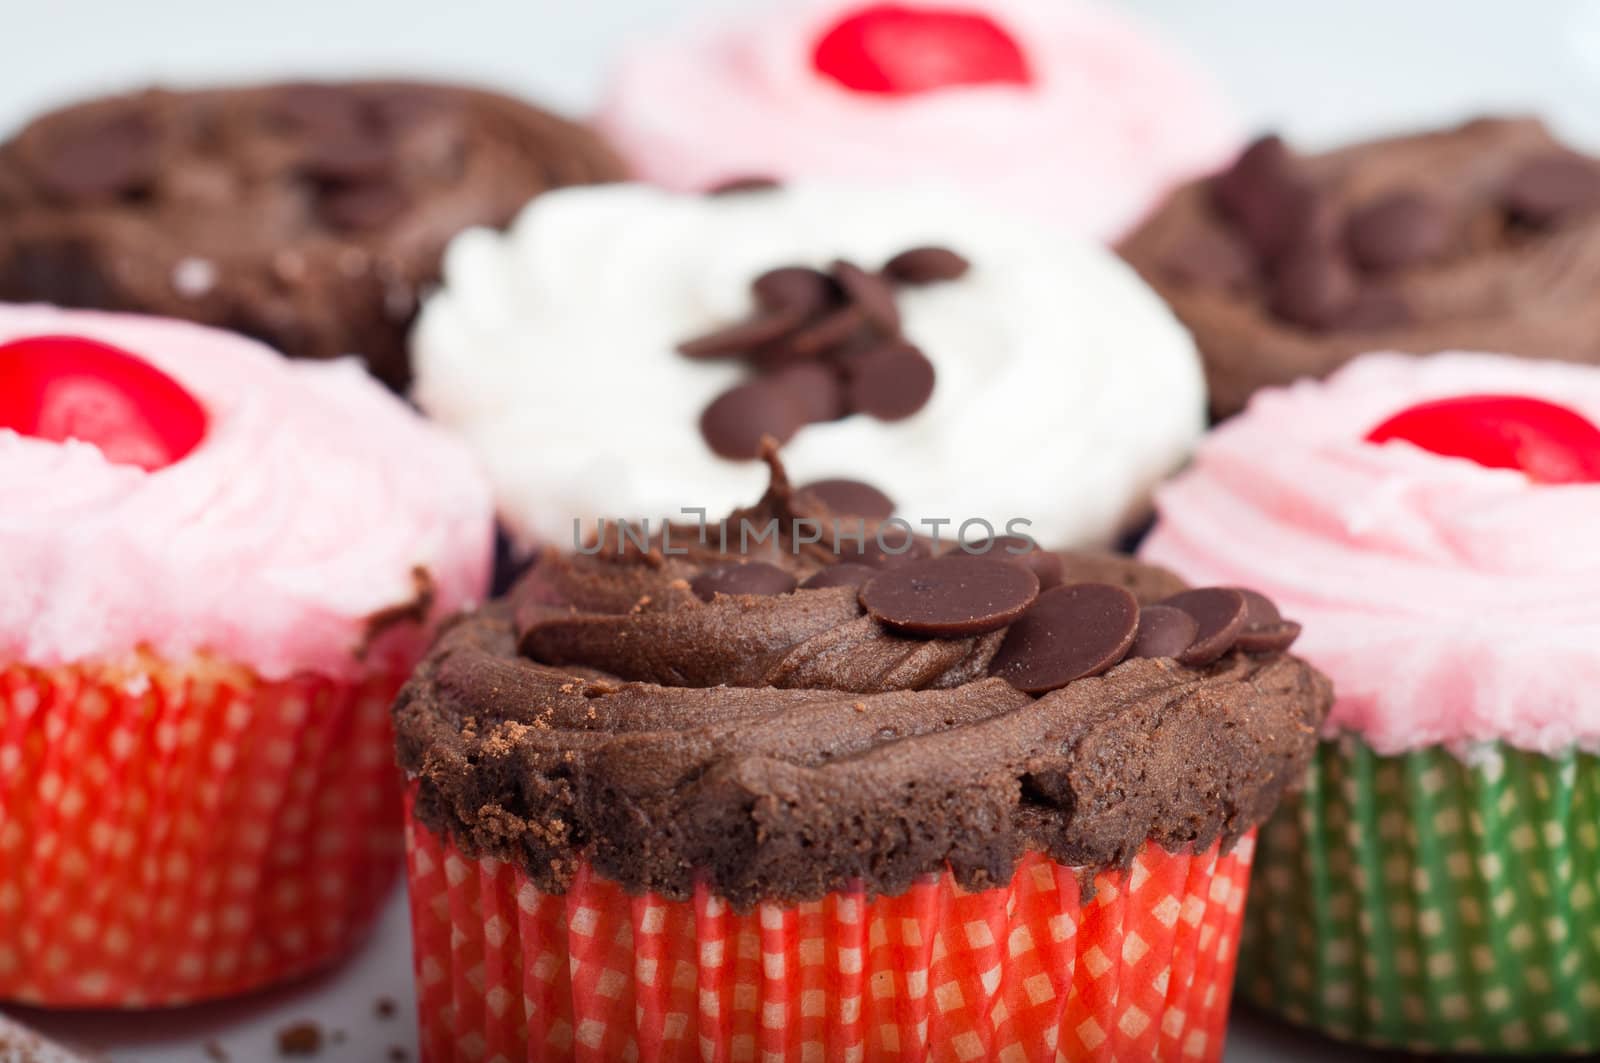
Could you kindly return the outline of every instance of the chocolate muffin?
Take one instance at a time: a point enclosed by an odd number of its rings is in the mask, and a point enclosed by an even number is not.
[[[624,167],[594,134],[557,116],[502,96],[461,87],[400,82],[288,84],[187,92],[154,90],[84,102],[40,117],[0,147],[0,300],[143,312],[182,318],[243,332],[297,357],[324,358],[358,353],[385,383],[402,388],[410,376],[404,340],[422,289],[436,280],[446,241],[470,225],[504,226],[528,199],[551,188],[621,179]]]
[[[691,926],[669,944],[668,956],[640,938],[640,925],[618,927],[617,946],[639,954],[606,962],[627,981],[643,955],[652,971],[672,969],[670,949],[683,945],[687,965],[739,937],[724,926],[708,941],[703,911],[780,927],[820,905],[904,903],[934,887],[1034,922],[986,936],[1063,941],[1069,924],[1083,927],[1076,939],[1081,977],[1104,977],[1103,954],[1156,953],[1149,970],[1130,962],[1123,970],[1124,992],[1102,998],[1111,1011],[1077,1017],[1033,1011],[1049,995],[1022,960],[951,976],[967,1000],[1001,997],[1033,1035],[1052,1039],[1114,1026],[1132,1039],[1115,1058],[1173,1058],[1135,1040],[1156,1028],[1199,1037],[1198,1058],[1213,1058],[1204,994],[1212,1019],[1227,1011],[1196,981],[1195,1015],[1186,1019],[1189,982],[1169,993],[1160,954],[1180,907],[1199,922],[1221,861],[1243,859],[1246,837],[1299,778],[1331,699],[1328,681],[1286,651],[1299,629],[1262,597],[1234,589],[1189,590],[1163,570],[1109,554],[1050,553],[1016,539],[940,549],[880,516],[853,518],[845,490],[792,490],[775,462],[772,486],[759,504],[703,529],[655,530],[647,547],[614,528],[577,552],[546,551],[508,596],[461,620],[442,639],[396,703],[400,763],[413,781],[414,898],[421,964],[440,971],[477,953],[462,941],[498,940],[495,967],[567,970],[561,951],[611,939],[607,919],[626,922],[633,903],[686,914]],[[613,1053],[661,1035],[632,1004],[614,1014],[576,978],[560,995],[535,1004],[522,1031],[530,1046],[590,1021],[600,1031],[624,1024],[632,1032],[603,1044]],[[440,1002],[449,977],[422,987],[425,1043],[456,1059],[449,1046],[497,1021],[478,1005]],[[583,923],[505,945],[503,910],[584,911]],[[913,985],[942,977],[904,965],[938,961],[866,946],[875,985]],[[1133,933],[1142,944],[1103,938],[1080,906],[1098,889],[1125,894],[1115,934]],[[919,925],[917,939],[967,952],[955,912]],[[1237,936],[1220,923],[1206,933],[1223,973]],[[1035,908],[1018,880],[1074,883]],[[923,1032],[938,1059],[965,1031]],[[1048,961],[1049,977],[1073,978],[1071,955]],[[737,1037],[702,1013],[698,1036]],[[1139,1001],[1146,1011],[1125,1020],[1114,1009]],[[808,947],[801,931],[794,962],[803,967]],[[656,982],[635,986],[642,1004]]]
[[[1531,357],[1600,364],[1600,304],[1592,297],[1600,278],[1600,161],[1568,149],[1534,119],[1477,119],[1454,129],[1366,142],[1322,155],[1300,156],[1272,135],[1257,141],[1224,173],[1187,185],[1125,242],[1121,252],[1167,299],[1195,335],[1206,362],[1213,413],[1222,418],[1240,410],[1254,390],[1308,376],[1321,377],[1362,352],[1384,350],[1423,353],[1463,349],[1496,350]]]

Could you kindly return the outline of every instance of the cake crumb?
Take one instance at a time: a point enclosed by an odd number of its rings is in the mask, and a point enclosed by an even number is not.
[[[375,1004],[375,1013],[381,1019],[387,1020],[392,1019],[397,1015],[398,1007],[395,1001],[388,997],[379,997]]]
[[[285,1056],[311,1056],[321,1052],[323,1036],[320,1026],[313,1022],[301,1022],[278,1030],[277,1037],[279,1054]]]
[[[203,1047],[206,1057],[216,1063],[229,1063],[230,1057],[223,1045],[215,1040],[208,1040]]]
[[[405,1048],[398,1046],[391,1046],[388,1053],[388,1059],[394,1063],[404,1063],[410,1058]]]

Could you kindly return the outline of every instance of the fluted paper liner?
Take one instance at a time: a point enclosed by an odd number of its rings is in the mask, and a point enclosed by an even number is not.
[[[550,1063],[554,1061],[887,1061],[1220,1060],[1253,839],[1193,856],[1147,847],[1127,871],[1099,875],[1093,899],[1081,903],[1077,873],[1035,853],[1020,863],[1009,887],[966,893],[947,874],[928,877],[900,896],[871,898],[856,890],[793,906],[765,904],[742,914],[702,888],[687,902],[633,895],[583,866],[565,895],[545,894],[508,863],[467,856],[415,820],[407,829],[423,1059],[428,1063]]]
[[[200,658],[180,665],[140,656],[119,666],[0,667],[0,999],[50,1006],[142,1007],[176,1005],[243,992],[325,967],[352,947],[371,925],[402,858],[401,789],[393,758],[389,706],[401,676],[348,684],[310,675],[269,683],[242,667]]]
[[[1600,761],[1577,751],[1553,758],[1498,745],[1462,758],[1439,748],[1383,757],[1352,737],[1320,748],[1303,794],[1290,796],[1262,832],[1240,980],[1241,994],[1265,1009],[1343,1040],[1437,1052],[1510,1054],[1600,1052]]]

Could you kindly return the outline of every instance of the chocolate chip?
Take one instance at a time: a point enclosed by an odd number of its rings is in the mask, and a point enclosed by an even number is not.
[[[1130,591],[1104,583],[1080,583],[1057,587],[1040,595],[1034,606],[1012,625],[990,666],[990,672],[1029,694],[1042,694],[1082,678],[1102,673],[1123,659],[1134,640],[1139,620],[1140,607]]]
[[[723,564],[706,569],[690,582],[691,590],[704,601],[711,601],[717,594],[771,596],[786,594],[796,589],[796,579],[789,571],[768,563],[752,561]]]
[[[327,186],[320,194],[317,201],[317,211],[320,218],[332,228],[348,231],[372,230],[390,222],[403,213],[407,205],[405,194],[393,184],[385,181],[367,181],[348,184],[340,183]]]
[[[367,89],[363,96],[362,105],[373,126],[383,130],[390,136],[410,130],[432,120],[465,124],[470,120],[462,116],[464,112],[461,102],[429,91],[425,87],[410,85],[394,85]]]
[[[1436,259],[1448,248],[1451,235],[1449,214],[1437,202],[1415,192],[1399,192],[1384,197],[1353,211],[1346,222],[1345,233],[1346,244],[1357,266],[1368,271],[1384,271],[1405,268]]]
[[[843,386],[834,370],[813,362],[788,366],[766,377],[768,385],[781,391],[806,423],[821,423],[836,420],[846,415]]]
[[[706,194],[712,196],[722,196],[758,192],[768,192],[780,189],[782,185],[780,181],[770,176],[748,175],[728,179],[714,185],[708,189]]]
[[[933,392],[935,373],[932,363],[917,349],[905,343],[891,343],[864,355],[851,366],[846,393],[847,406],[853,411],[867,414],[888,422],[908,418],[924,406]]]
[[[970,268],[970,261],[956,252],[942,246],[925,246],[909,249],[891,257],[883,268],[885,275],[898,282],[911,285],[921,285],[953,280],[963,276]]]
[[[1600,205],[1600,167],[1581,157],[1564,153],[1544,156],[1527,161],[1511,175],[1502,192],[1502,203],[1515,221],[1537,228],[1548,227],[1575,213]]]
[[[1037,578],[1025,567],[991,559],[951,554],[910,562],[884,571],[860,589],[859,603],[879,622],[894,630],[915,635],[946,638],[967,637],[998,630],[1021,616],[1040,594]]]
[[[873,329],[863,324],[857,327],[853,332],[839,340],[822,354],[823,360],[847,374],[862,358],[884,346],[886,341]]]
[[[1357,283],[1353,273],[1342,259],[1330,249],[1307,245],[1290,254],[1280,265],[1274,278],[1270,304],[1271,311],[1285,321],[1311,329],[1322,330],[1330,328],[1341,313],[1356,299]]]
[[[834,514],[865,517],[870,520],[881,521],[891,516],[894,511],[894,503],[887,495],[871,484],[849,479],[829,479],[814,482],[799,489],[798,494],[806,495],[820,503]]]
[[[770,270],[760,275],[752,282],[751,289],[758,306],[769,312],[790,311],[807,317],[827,306],[838,295],[835,280],[819,271],[805,267],[791,266]]]
[[[1195,619],[1199,628],[1194,641],[1187,650],[1177,657],[1184,665],[1204,665],[1216,660],[1230,649],[1245,625],[1248,607],[1245,597],[1237,589],[1214,587],[1185,591],[1165,599],[1161,604],[1180,609]]]
[[[838,283],[851,303],[858,307],[867,321],[887,335],[896,335],[900,327],[900,316],[893,288],[879,275],[870,273],[849,262],[840,260],[831,264],[830,274]]]
[[[1239,634],[1235,642],[1235,647],[1245,653],[1256,654],[1285,651],[1293,644],[1303,629],[1299,623],[1292,621],[1280,621],[1275,624],[1247,629]]]
[[[865,318],[860,308],[854,305],[849,305],[832,312],[797,330],[785,338],[783,346],[793,355],[804,357],[817,356],[851,337],[864,322]]]
[[[1260,593],[1246,588],[1234,588],[1242,595],[1246,603],[1246,614],[1244,626],[1233,645],[1246,653],[1278,652],[1287,649],[1299,635],[1301,627],[1297,622],[1283,620],[1276,604]]]
[[[806,423],[803,411],[780,389],[762,379],[735,386],[715,399],[702,414],[700,424],[702,434],[713,451],[723,457],[736,460],[752,459],[760,455],[763,436],[772,436],[780,445],[788,441]]]
[[[800,584],[803,589],[817,589],[847,586],[859,588],[867,582],[880,574],[880,569],[865,564],[842,562],[823,568]]]
[[[1297,173],[1293,156],[1279,137],[1270,135],[1259,139],[1246,149],[1229,169],[1215,178],[1211,186],[1213,199],[1223,214],[1233,221],[1254,251],[1263,259],[1274,260],[1299,242],[1320,200],[1314,188]]]
[[[1159,267],[1175,282],[1181,285],[1236,289],[1243,288],[1252,282],[1256,273],[1256,262],[1248,247],[1230,233],[1208,228],[1187,232],[1164,256]]]
[[[717,329],[680,343],[676,349],[684,356],[697,359],[711,359],[741,356],[782,337],[800,323],[804,314],[795,310],[787,310],[758,316]]]
[[[40,155],[39,181],[54,196],[72,202],[110,199],[143,191],[154,181],[157,170],[156,131],[146,114],[123,113],[101,118],[74,129],[46,146]]]
[[[965,543],[960,546],[962,552],[975,556],[987,556],[1023,565],[1031,570],[1039,581],[1042,591],[1059,585],[1063,577],[1063,567],[1061,559],[1056,553],[1041,548],[1036,542],[1021,536],[1005,535]]]
[[[1193,644],[1199,630],[1198,621],[1185,611],[1169,605],[1149,605],[1141,610],[1138,627],[1132,647],[1127,655],[1131,658],[1177,658]]]
[[[1246,588],[1232,588],[1240,593],[1246,604],[1245,629],[1275,625],[1281,621],[1281,615],[1275,603],[1259,592]]]
[[[1279,185],[1292,174],[1293,166],[1292,155],[1281,137],[1276,134],[1265,134],[1250,143],[1235,159],[1230,166],[1212,178],[1210,190],[1214,202],[1223,213],[1236,218],[1248,210],[1260,197],[1263,188]]]
[[[1380,285],[1367,284],[1359,289],[1352,301],[1334,314],[1327,325],[1331,329],[1349,332],[1374,332],[1408,325],[1413,319],[1409,306],[1399,291]]]
[[[373,135],[349,135],[345,134],[315,139],[307,142],[304,156],[299,163],[300,172],[319,180],[354,182],[371,180],[385,176],[392,167],[393,153],[388,141]]]
[[[298,134],[330,139],[357,130],[362,124],[363,104],[356,94],[343,87],[314,83],[283,84],[263,97],[261,116],[267,125]]]

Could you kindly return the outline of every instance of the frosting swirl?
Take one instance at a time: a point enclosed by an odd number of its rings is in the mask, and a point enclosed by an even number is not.
[[[1358,143],[1327,153],[1300,155],[1272,136],[1255,143],[1224,173],[1183,186],[1119,248],[1193,331],[1205,361],[1212,410],[1219,418],[1236,414],[1257,388],[1288,385],[1302,376],[1323,376],[1368,351],[1494,350],[1517,356],[1600,364],[1600,306],[1591,297],[1600,276],[1600,160],[1568,149],[1537,119],[1483,119],[1452,128]]]
[[[912,521],[960,516],[987,519],[996,528],[1023,517],[1038,541],[1070,545],[1104,542],[1146,510],[1149,488],[1181,463],[1203,427],[1204,390],[1192,341],[1157,299],[1112,255],[920,187],[875,192],[814,185],[715,197],[674,195],[637,185],[551,192],[532,203],[507,235],[475,230],[457,239],[445,260],[446,287],[426,305],[414,339],[418,402],[432,417],[466,436],[490,472],[503,519],[523,546],[571,543],[574,519],[676,517],[685,503],[724,513],[761,492],[762,467],[715,456],[699,429],[700,412],[745,376],[736,364],[686,358],[675,349],[681,342],[748,317],[751,281],[777,265],[823,266],[840,257],[875,267],[908,248],[944,244],[970,259],[972,267],[956,281],[904,289],[897,298],[902,330],[938,372],[930,401],[912,416],[891,422],[859,415],[803,428],[784,449],[785,462],[802,481],[850,474],[863,454],[873,454],[874,477]]]
[[[698,191],[746,175],[859,180],[889,184],[936,175],[952,180],[984,202],[1006,204],[1078,234],[1107,241],[1122,233],[1173,184],[1221,164],[1237,143],[1238,129],[1214,82],[1185,56],[1125,13],[1081,2],[1005,0],[918,3],[913,10],[974,12],[994,22],[1024,53],[1031,83],[957,86],[890,99],[851,91],[814,69],[812,51],[829,26],[864,5],[860,0],[824,0],[765,6],[753,15],[719,18],[678,37],[638,45],[618,65],[598,122],[642,177],[671,188]]]
[[[1096,869],[1125,862],[1151,837],[1170,848],[1235,838],[1262,820],[1303,767],[1330,695],[1324,678],[1283,652],[1231,652],[1199,668],[1156,656],[1131,659],[1036,698],[988,672],[1007,627],[972,636],[914,638],[885,629],[849,586],[806,588],[804,579],[826,569],[822,552],[781,540],[756,561],[789,571],[802,585],[785,593],[700,594],[694,576],[729,558],[713,544],[670,557],[657,548],[587,556],[546,551],[511,595],[452,627],[399,698],[400,763],[419,783],[418,814],[470,850],[517,861],[543,889],[563,890],[579,859],[630,888],[683,897],[702,879],[735,904],[817,898],[854,880],[890,894],[947,865],[971,889],[1004,882],[1022,853],[1040,848],[1062,863]],[[1063,580],[1116,583],[1148,602],[1182,586],[1165,572],[1111,555],[1063,554]],[[780,481],[756,512],[794,511]]]
[[[1192,580],[1241,583],[1258,588],[1306,624],[1296,650],[1334,678],[1339,696],[1327,724],[1329,731],[1352,730],[1382,753],[1500,740],[1541,753],[1600,744],[1600,700],[1592,696],[1600,618],[1595,595],[1600,566],[1582,536],[1600,514],[1600,485],[1538,485],[1516,470],[1486,468],[1397,441],[1379,445],[1363,442],[1364,434],[1398,411],[1422,402],[1472,394],[1506,394],[1548,399],[1600,424],[1600,371],[1482,354],[1447,353],[1420,358],[1391,354],[1366,355],[1326,380],[1258,393],[1246,413],[1218,428],[1202,445],[1192,468],[1158,493],[1160,520],[1141,555]]]
[[[420,652],[425,634],[417,624],[373,625],[419,609],[431,619],[470,604],[486,590],[492,533],[489,491],[464,448],[418,418],[373,381],[356,362],[290,363],[251,339],[163,319],[0,305],[0,342],[47,334],[76,334],[124,348],[172,377],[206,409],[207,436],[188,456],[156,472],[108,461],[95,445],[51,442],[0,428],[0,494],[27,504],[6,506],[0,525],[0,658],[46,666],[113,657],[143,648],[174,661],[202,651],[245,664],[271,680],[307,670],[341,678],[406,667]]]

